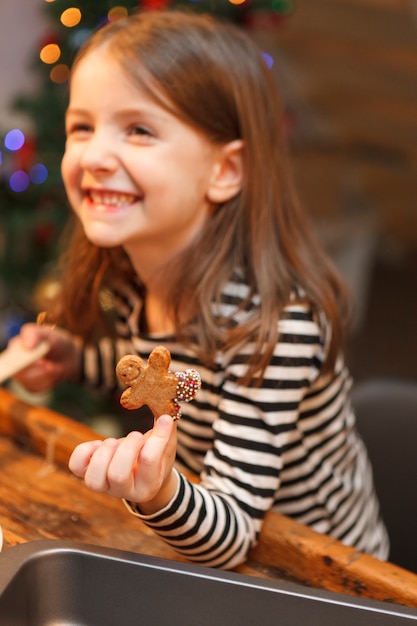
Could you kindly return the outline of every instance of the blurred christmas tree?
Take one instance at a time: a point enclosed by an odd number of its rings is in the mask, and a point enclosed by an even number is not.
[[[92,32],[109,21],[119,19],[139,10],[183,9],[212,14],[239,24],[246,28],[274,26],[292,11],[292,2],[288,0],[79,0],[76,4],[67,0],[38,0],[45,14],[45,34],[33,52],[32,70],[39,78],[37,92],[26,96],[17,97],[13,105],[14,109],[28,118],[33,133],[24,135],[21,129],[14,128],[4,132],[0,146],[0,349],[5,346],[9,338],[18,332],[22,323],[35,318],[45,301],[59,286],[58,279],[50,271],[54,267],[58,252],[60,237],[69,216],[69,212],[60,174],[60,164],[64,148],[64,115],[67,102],[68,80],[72,61],[79,48]],[[74,403],[78,406],[81,399],[79,395]],[[71,414],[68,403],[64,412]],[[66,403],[72,399],[66,396]]]
[[[31,70],[38,75],[38,88],[36,93],[15,98],[12,108],[28,118],[33,133],[29,136],[16,127],[5,133],[0,151],[0,343],[2,348],[26,319],[33,319],[50,292],[57,288],[54,279],[45,276],[57,257],[60,237],[69,215],[60,173],[60,164],[64,147],[64,115],[67,99],[67,83],[72,59],[79,48],[92,31],[108,21],[126,15],[138,6],[136,0],[125,0],[123,8],[107,0],[86,0],[79,9],[72,5],[71,0],[56,0],[43,3],[46,31],[33,55]]]
[[[109,21],[118,19],[139,10],[183,9],[214,14],[222,18],[229,19],[248,28],[254,25],[273,25],[292,11],[292,1],[285,0],[81,0],[74,6],[70,0],[45,0],[44,6],[46,33],[33,53],[32,70],[40,77],[37,93],[15,99],[14,108],[29,119],[33,130],[32,136],[24,136],[20,129],[11,129],[4,134],[0,153],[0,349],[25,319],[34,317],[43,300],[56,285],[41,281],[42,288],[37,287],[45,272],[56,257],[60,234],[69,216],[60,174],[60,163],[64,145],[64,119],[69,71],[73,58],[80,46],[93,31]]]

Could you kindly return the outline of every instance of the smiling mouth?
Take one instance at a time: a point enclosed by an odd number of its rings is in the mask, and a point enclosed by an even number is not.
[[[136,195],[123,193],[106,191],[90,190],[88,195],[91,200],[94,204],[101,205],[114,206],[118,207],[127,206],[133,204],[137,199]]]

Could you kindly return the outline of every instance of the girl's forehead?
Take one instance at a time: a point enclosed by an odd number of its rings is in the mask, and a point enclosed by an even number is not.
[[[89,51],[77,61],[73,69],[70,87],[70,103],[75,99],[100,101],[102,105],[110,101],[113,105],[117,104],[123,109],[126,97],[130,102],[140,101],[145,103],[150,107],[157,107],[178,118],[183,117],[178,107],[174,104],[161,84],[151,76],[147,69],[138,62],[132,72],[125,63],[108,49],[105,46]],[[112,94],[117,96],[123,93],[123,98],[113,98]]]
[[[97,66],[97,68],[104,64],[108,65],[110,70],[116,66],[116,67],[121,65],[117,60],[117,55],[111,52],[108,45],[102,45],[104,44],[88,49],[76,59],[72,71],[74,75],[80,68],[84,68],[86,66]]]
[[[73,78],[81,70],[88,73],[106,76],[111,82],[120,76],[121,80],[129,82],[133,87],[149,93],[162,94],[164,90],[162,86],[149,72],[139,58],[131,63],[125,55],[116,53],[109,45],[103,44],[88,51],[78,59],[73,67],[72,74]]]

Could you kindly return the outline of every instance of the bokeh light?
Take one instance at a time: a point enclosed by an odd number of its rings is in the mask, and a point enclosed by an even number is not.
[[[44,46],[40,52],[40,57],[43,62],[47,64],[54,64],[60,58],[61,52],[60,48],[56,43],[52,43]]]
[[[230,3],[235,5],[239,5],[244,3],[247,0],[229,0]]]
[[[29,173],[30,180],[35,184],[42,184],[47,180],[48,176],[48,171],[45,165],[39,163],[32,166]]]
[[[9,185],[12,190],[16,192],[21,192],[25,191],[28,187],[30,183],[30,179],[28,174],[22,170],[16,170],[10,177],[9,181]]]
[[[80,9],[75,7],[72,7],[65,10],[61,15],[60,20],[63,25],[69,28],[74,27],[80,23],[82,16]]]
[[[122,6],[113,6],[108,13],[108,20],[111,21],[116,21],[120,19],[126,18],[128,15],[128,11],[126,7]]]
[[[11,129],[6,135],[4,140],[4,144],[7,149],[11,151],[16,151],[21,149],[25,141],[25,137],[23,132],[19,129]]]
[[[269,54],[265,52],[262,52],[262,56],[268,67],[270,69],[272,68],[274,64],[274,60],[272,56]]]
[[[51,80],[55,83],[60,84],[67,82],[69,78],[70,71],[69,67],[65,64],[58,64],[53,67],[50,72],[50,76]]]

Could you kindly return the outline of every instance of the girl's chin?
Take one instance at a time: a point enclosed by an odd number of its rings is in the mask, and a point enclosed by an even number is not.
[[[123,239],[120,238],[120,236],[115,236],[115,233],[109,233],[98,232],[94,229],[85,228],[85,234],[88,240],[94,245],[98,247],[105,248],[109,248],[121,246],[123,243]]]

